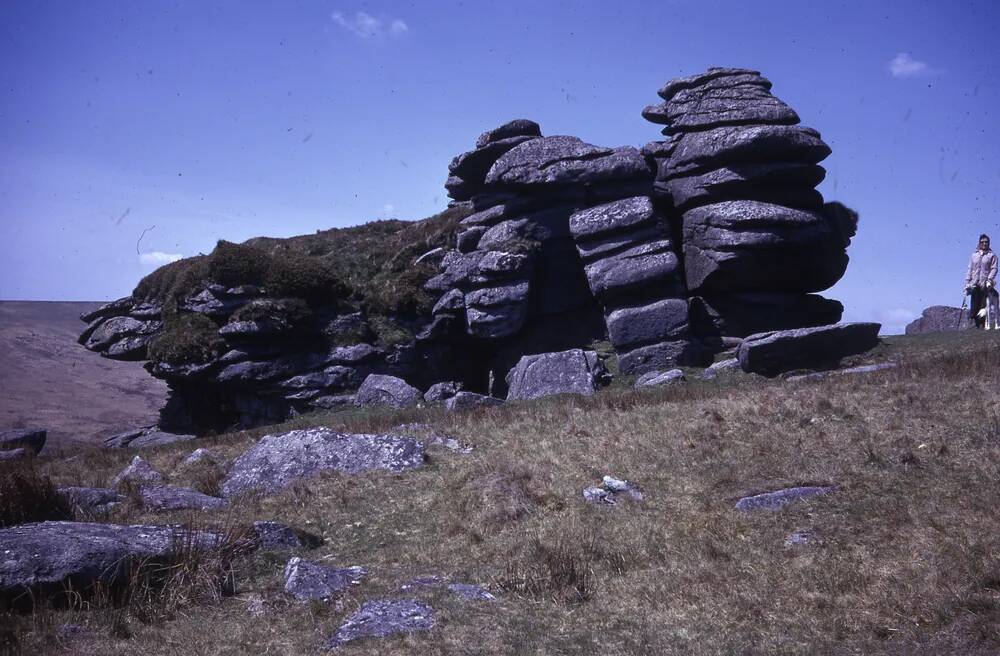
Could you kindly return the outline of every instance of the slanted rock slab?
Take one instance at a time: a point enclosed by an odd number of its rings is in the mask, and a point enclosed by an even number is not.
[[[123,432],[104,439],[104,446],[108,448],[138,448],[158,446],[196,439],[194,434],[178,434],[162,431],[154,426],[148,426]]]
[[[478,585],[465,583],[452,583],[447,586],[449,591],[467,600],[474,600],[495,601],[496,597],[484,588]]]
[[[124,500],[124,496],[112,489],[104,488],[68,486],[57,488],[57,493],[62,497],[75,509],[92,512],[105,512],[109,510],[116,504]]]
[[[435,623],[433,607],[414,599],[402,599],[400,600],[375,600],[364,603],[359,611],[350,617],[346,621],[331,638],[327,644],[327,649],[334,649],[358,639],[372,637],[382,638],[392,635],[431,630]]]
[[[834,363],[846,356],[866,352],[879,343],[878,333],[881,325],[877,323],[845,323],[811,328],[797,329],[752,335],[746,338],[736,353],[743,371],[772,376],[791,370],[820,367]]]
[[[528,400],[556,394],[569,393],[592,395],[607,375],[606,369],[595,352],[578,349],[572,349],[567,351],[523,356],[507,376],[509,387],[507,400]]]
[[[339,433],[329,428],[321,427],[264,436],[257,444],[236,459],[222,485],[222,496],[226,497],[252,490],[259,490],[266,494],[274,493],[290,485],[293,481],[312,477],[326,471],[337,471],[350,474],[355,474],[374,469],[383,469],[399,472],[420,467],[424,461],[424,445],[411,438],[401,436]]]
[[[368,572],[365,568],[356,566],[345,568],[332,568],[302,559],[298,557],[293,557],[287,563],[284,571],[285,581],[285,591],[297,599],[304,601],[309,600],[328,600],[357,584]]]
[[[138,559],[160,558],[169,559],[183,551],[212,549],[220,542],[219,536],[206,532],[193,532],[170,526],[123,525],[59,521],[26,524],[0,530],[0,597],[23,594],[27,591],[41,592],[71,583],[78,589],[98,581],[111,582],[128,572],[130,563]]]
[[[828,494],[836,489],[831,486],[803,486],[782,489],[776,491],[740,498],[734,507],[739,511],[768,510],[777,510],[793,501],[814,496]]]
[[[148,510],[160,512],[190,509],[204,510],[224,507],[228,505],[227,500],[207,495],[189,488],[156,485],[143,487],[140,491],[143,507]]]
[[[354,402],[358,407],[381,406],[387,406],[395,408],[402,408],[416,406],[424,399],[420,391],[403,380],[393,376],[377,374],[371,374],[364,381],[355,396]]]
[[[635,384],[636,388],[654,387],[684,381],[685,377],[682,369],[674,369],[664,372],[653,371],[642,375],[638,378]]]

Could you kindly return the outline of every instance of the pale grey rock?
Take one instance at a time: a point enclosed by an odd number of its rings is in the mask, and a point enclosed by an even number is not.
[[[738,358],[730,358],[714,363],[706,368],[702,374],[702,378],[707,380],[716,378],[720,373],[736,371],[740,369],[740,366]]]
[[[611,342],[617,347],[629,347],[640,344],[665,341],[671,338],[684,335],[688,328],[688,301],[683,298],[666,298],[643,305],[621,307],[610,312],[605,318]]]
[[[644,374],[638,378],[635,384],[635,388],[643,388],[661,386],[684,381],[685,377],[683,371],[679,369],[674,369],[664,372],[651,371]]]
[[[382,638],[392,635],[431,630],[435,624],[434,612],[432,607],[423,602],[411,599],[400,599],[396,600],[375,600],[367,602],[340,627],[327,643],[327,649],[334,649],[362,638]]]
[[[466,600],[496,601],[496,597],[483,587],[478,585],[465,583],[452,583],[447,586],[449,591]]]
[[[664,371],[680,366],[692,365],[697,366],[702,364],[704,355],[701,347],[696,341],[685,339],[677,339],[647,346],[643,346],[627,351],[619,351],[618,356],[619,371],[627,375],[640,375],[652,371]]]
[[[593,394],[606,378],[607,371],[595,352],[578,349],[572,349],[567,351],[523,356],[507,376],[509,387],[507,400],[527,400],[555,394],[570,393],[589,395]]]
[[[229,504],[226,500],[210,496],[189,488],[160,485],[142,486],[139,492],[144,509],[156,512],[162,512],[192,509],[197,510],[206,510],[222,508]]]
[[[338,433],[328,428],[311,428],[284,433],[268,435],[234,461],[222,485],[222,496],[229,497],[252,490],[259,490],[266,494],[272,494],[286,487],[296,480],[309,478],[327,471],[336,471],[353,474],[374,469],[383,469],[399,472],[420,467],[424,461],[424,446],[414,439],[400,436]]]
[[[343,593],[352,586],[356,586],[368,572],[365,568],[357,566],[342,568],[332,568],[292,556],[286,565],[284,571],[286,592],[301,601],[318,600],[327,601]]]
[[[145,459],[138,455],[133,458],[130,464],[112,479],[111,486],[116,487],[121,483],[125,481],[138,485],[162,483],[163,479],[162,474],[154,469]]]
[[[418,405],[424,399],[420,391],[399,378],[392,376],[377,374],[371,374],[364,381],[356,393],[354,402],[358,407],[386,406],[397,408],[404,408]]]
[[[459,393],[463,387],[462,383],[454,381],[438,382],[431,386],[424,394],[424,398],[425,402],[433,404],[443,402]]]
[[[625,180],[644,180],[652,177],[639,150],[629,147],[614,149],[597,147],[571,136],[553,136],[537,138],[523,143],[504,154],[494,163],[485,178],[487,185],[512,186],[593,184],[618,182]]]
[[[766,493],[745,497],[738,500],[735,506],[737,510],[743,511],[764,510],[777,510],[794,501],[819,495],[824,495],[832,492],[836,489],[831,486],[802,486],[788,488]]]
[[[189,434],[170,433],[159,429],[155,426],[147,426],[117,434],[104,439],[103,445],[107,448],[142,448],[160,446],[197,439],[195,435]]]
[[[106,512],[116,505],[124,500],[124,496],[112,489],[105,488],[70,486],[56,488],[57,494],[64,498],[72,508],[79,511],[101,513]]]
[[[605,258],[597,260],[585,266],[585,273],[592,293],[599,298],[614,297],[641,287],[656,284],[670,293],[680,292],[679,283],[675,285],[665,284],[676,278],[679,268],[679,262],[669,238],[643,244]]]
[[[639,196],[612,202],[578,211],[571,216],[569,222],[570,231],[576,241],[588,241],[603,237],[610,233],[631,231],[656,223],[657,215],[648,196]]]
[[[503,405],[504,401],[501,399],[471,392],[460,391],[444,401],[445,409],[450,412],[462,411],[474,408],[487,407],[493,407]]]

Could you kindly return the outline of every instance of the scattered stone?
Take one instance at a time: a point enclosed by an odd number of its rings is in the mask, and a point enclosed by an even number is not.
[[[407,591],[414,588],[421,587],[435,587],[444,583],[444,578],[437,575],[427,575],[414,578],[400,586],[401,591]]]
[[[633,501],[644,501],[644,496],[640,489],[635,484],[628,481],[605,475],[600,486],[584,488],[583,495],[588,503],[599,505],[615,505],[621,497],[627,498]]]
[[[446,410],[452,412],[465,410],[482,407],[493,407],[503,405],[504,401],[498,398],[470,392],[460,391],[450,398],[447,399],[444,404]]]
[[[735,506],[737,510],[743,511],[764,510],[776,510],[793,501],[818,495],[824,495],[834,491],[836,487],[830,486],[804,486],[787,488],[771,492],[745,497],[738,500]]]
[[[507,376],[509,387],[507,400],[528,400],[556,394],[569,393],[592,395],[605,380],[607,371],[595,352],[578,349],[572,349],[567,351],[535,355],[523,356]]]
[[[743,371],[770,376],[797,369],[814,368],[835,363],[844,357],[864,352],[876,346],[879,341],[878,335],[881,325],[877,323],[845,323],[834,325],[764,333],[747,337],[738,349],[737,356]]]
[[[124,496],[112,489],[104,488],[68,486],[57,488],[57,493],[65,499],[75,510],[98,513],[106,512],[124,500]]]
[[[418,405],[423,399],[421,392],[408,384],[402,379],[392,376],[377,374],[371,374],[364,381],[355,396],[354,402],[358,407],[387,406],[395,408],[404,408]]]
[[[343,592],[352,586],[357,585],[368,572],[365,568],[356,566],[345,568],[331,568],[293,556],[288,562],[284,570],[285,582],[285,591],[300,601],[319,600],[327,601]]]
[[[193,532],[170,526],[132,526],[79,522],[58,521],[27,524],[0,529],[0,545],[4,545],[0,561],[0,598],[62,590],[65,583],[72,581],[75,589],[81,589],[98,581],[111,582],[128,573],[131,563],[150,558],[167,559],[190,550],[208,550],[220,543],[220,537],[208,532]]]
[[[496,597],[484,588],[478,585],[463,583],[453,583],[448,585],[448,590],[462,598],[469,600],[474,600],[495,601]]]
[[[685,377],[682,369],[673,369],[665,372],[660,372],[654,371],[643,374],[636,380],[635,387],[642,388],[659,386],[684,381]]]
[[[201,463],[213,464],[217,464],[215,459],[211,452],[207,449],[202,447],[195,450],[183,459],[180,464],[186,467],[197,465]]]
[[[135,456],[129,465],[113,478],[111,484],[114,487],[125,481],[140,485],[150,483],[157,484],[163,482],[163,477],[161,473],[157,471],[145,460],[140,456]]]
[[[340,627],[327,644],[328,649],[334,649],[358,639],[372,637],[383,638],[391,635],[430,630],[435,624],[433,607],[417,600],[403,599],[401,600],[376,600],[365,602],[359,611],[353,615]]]
[[[740,366],[738,358],[731,358],[717,362],[706,368],[702,374],[702,378],[708,380],[716,378],[721,373],[734,371],[740,369]]]
[[[322,538],[293,529],[283,524],[271,521],[255,521],[253,525],[259,548],[268,551],[282,551],[303,548],[313,548],[323,543]]]
[[[329,428],[321,427],[264,436],[258,443],[235,460],[222,486],[222,495],[226,497],[256,489],[266,494],[272,494],[286,487],[296,480],[312,477],[326,471],[339,471],[350,475],[373,469],[384,469],[399,472],[420,467],[424,460],[424,446],[412,438],[389,435],[374,435],[338,433]]]
[[[160,430],[155,426],[147,426],[114,435],[104,439],[104,446],[108,448],[138,448],[160,446],[178,442],[194,440],[196,436],[192,434],[177,434]]]
[[[442,403],[448,399],[453,397],[461,391],[463,386],[461,382],[450,381],[446,382],[440,382],[433,385],[424,393],[424,400],[428,403]]]
[[[0,431],[0,451],[5,450],[14,449],[22,447],[30,449],[37,455],[44,448],[46,441],[47,433],[47,429],[12,429]]]
[[[143,508],[155,512],[163,512],[189,509],[204,510],[221,508],[229,505],[226,500],[210,496],[189,488],[158,485],[142,487],[139,492],[142,502]]]
[[[796,531],[787,536],[784,542],[784,546],[787,548],[809,544],[813,542],[814,537],[812,533],[808,531]]]

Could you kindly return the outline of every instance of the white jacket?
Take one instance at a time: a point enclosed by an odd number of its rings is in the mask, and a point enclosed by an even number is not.
[[[985,287],[988,280],[990,285],[994,287],[998,270],[998,262],[996,254],[992,250],[982,251],[976,250],[971,256],[965,283],[966,287],[978,286],[979,287]]]

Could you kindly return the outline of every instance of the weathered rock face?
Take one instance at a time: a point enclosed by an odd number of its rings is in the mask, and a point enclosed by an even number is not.
[[[645,118],[664,125],[668,140],[649,144],[643,150],[656,163],[655,196],[669,202],[679,215],[686,289],[693,298],[694,330],[704,340],[727,336],[742,337],[763,330],[776,330],[837,323],[843,310],[838,303],[807,294],[828,288],[842,276],[847,264],[846,248],[855,231],[857,216],[839,204],[826,204],[814,188],[826,175],[818,163],[831,153],[817,131],[799,126],[798,114],[770,93],[771,82],[754,70],[714,68],[702,74],[671,81],[658,92],[664,102],[645,108]]]
[[[953,331],[973,328],[975,324],[971,321],[968,310],[946,306],[932,306],[923,310],[922,315],[907,325],[904,333],[908,335],[947,331]]]
[[[574,349],[558,353],[549,353],[522,357],[518,364],[509,374],[509,385],[508,400],[526,400],[564,393],[590,395],[597,391],[607,373],[596,352]]]
[[[373,375],[396,377],[420,390],[442,380],[459,382],[467,393],[502,396],[507,392],[505,376],[524,356],[586,348],[600,339],[612,342],[621,373],[635,375],[687,365],[705,365],[732,340],[761,332],[836,324],[843,306],[815,294],[837,282],[847,266],[846,249],[856,230],[857,214],[838,203],[827,203],[815,188],[826,175],[820,164],[831,152],[817,131],[800,125],[797,112],[771,93],[771,82],[752,70],[713,68],[703,73],[669,82],[658,91],[662,101],[643,110],[643,117],[662,126],[665,139],[637,148],[598,146],[568,135],[544,136],[538,123],[521,118],[480,134],[473,149],[452,159],[445,186],[456,207],[468,212],[445,244],[437,242],[411,259],[432,302],[407,317],[392,317],[413,336],[395,341],[382,338],[363,307],[312,306],[308,322],[297,315],[295,299],[275,298],[259,283],[222,285],[209,278],[177,301],[178,316],[145,299],[123,298],[81,318],[89,323],[80,342],[107,357],[143,358],[166,324],[193,313],[210,320],[213,353],[194,358],[152,362],[146,366],[174,390],[160,426],[179,432],[281,421],[297,411],[364,405],[372,398],[398,406],[421,401],[412,388],[373,392],[362,384]]]

